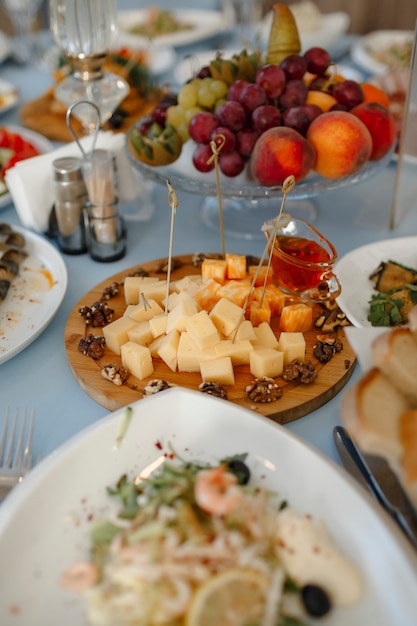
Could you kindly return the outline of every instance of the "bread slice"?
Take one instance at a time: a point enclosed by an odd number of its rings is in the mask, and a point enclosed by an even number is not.
[[[403,449],[400,438],[400,416],[411,408],[410,402],[389,380],[380,369],[374,367],[362,376],[360,380],[345,391],[342,401],[341,412],[343,421],[350,434],[358,443],[360,448],[365,452],[381,455],[390,459],[395,463],[400,463],[403,453]]]
[[[400,478],[411,499],[417,508],[417,409],[413,409],[402,414],[400,420],[400,440],[403,450],[403,454],[400,465]]]
[[[372,345],[372,356],[374,365],[380,369],[390,381],[407,399],[410,403],[412,407],[417,407],[417,340],[415,334],[408,328],[395,328],[377,336]]]

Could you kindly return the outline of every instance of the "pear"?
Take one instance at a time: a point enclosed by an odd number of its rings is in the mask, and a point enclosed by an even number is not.
[[[273,19],[269,39],[268,48],[266,58],[266,63],[277,65],[285,58],[290,55],[299,54],[301,50],[301,45],[298,30],[295,19],[290,9],[285,5],[278,3],[272,7]]]

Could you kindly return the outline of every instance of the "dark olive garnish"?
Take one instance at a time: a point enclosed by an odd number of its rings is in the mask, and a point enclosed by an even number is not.
[[[330,598],[324,589],[316,585],[308,584],[303,587],[301,591],[301,596],[305,610],[310,615],[316,617],[321,617],[327,614],[331,608]]]
[[[244,485],[248,483],[250,478],[250,470],[248,466],[244,462],[239,459],[232,459],[227,463],[228,470],[236,476],[239,484]]]

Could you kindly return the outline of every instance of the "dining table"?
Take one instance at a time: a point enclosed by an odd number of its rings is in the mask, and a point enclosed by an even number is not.
[[[124,258],[108,263],[97,262],[87,254],[62,254],[68,274],[68,285],[61,304],[50,322],[41,334],[22,351],[0,365],[0,413],[3,418],[7,408],[34,408],[36,416],[33,444],[34,463],[56,453],[73,437],[108,414],[108,410],[99,404],[82,389],[73,375],[68,361],[64,337],[66,324],[77,302],[96,285],[113,275],[151,260],[167,257],[170,243],[171,215],[166,185],[152,181],[150,189],[150,211],[130,211],[126,214],[127,248]],[[367,179],[353,184],[321,192],[314,197],[315,209],[314,226],[333,243],[340,258],[357,247],[380,240],[417,234],[417,210],[412,208],[392,227],[390,220],[398,162],[394,157],[386,166]],[[172,255],[183,255],[201,252],[220,252],[221,244],[219,229],[206,224],[201,215],[203,196],[176,188],[178,202],[172,244]],[[345,389],[361,377],[361,369],[357,364],[345,388],[319,408],[283,426],[336,464],[340,463],[333,441],[333,428],[341,423],[341,399]],[[0,116],[0,125],[21,125],[19,113],[21,105],[40,96],[53,84],[52,70],[46,61],[18,65],[11,55],[0,66],[0,78],[13,83],[19,91],[19,101],[15,107]],[[262,256],[266,240],[256,232],[242,237],[229,231],[225,235],[226,251],[238,254]],[[213,56],[218,45],[232,47],[236,44],[232,31],[217,34],[203,41],[176,47],[177,62],[192,52],[212,50]],[[360,71],[366,78],[366,72],[355,66],[350,56],[350,46],[355,36],[347,35],[339,41],[338,62]],[[0,222],[21,226],[15,206],[11,200],[0,212]],[[403,184],[411,183],[416,174],[413,165],[406,168]],[[160,82],[173,83],[173,67],[157,78]],[[272,196],[269,201],[279,209],[280,199]],[[57,242],[41,232],[42,236],[57,248]]]

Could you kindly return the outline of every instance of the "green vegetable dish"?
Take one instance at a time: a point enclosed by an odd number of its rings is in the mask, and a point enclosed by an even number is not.
[[[368,321],[374,326],[395,326],[403,324],[407,322],[409,313],[414,306],[417,305],[417,269],[408,267],[392,260],[381,263],[375,271],[369,277],[377,293],[373,294],[369,302],[370,308],[368,316]]]

